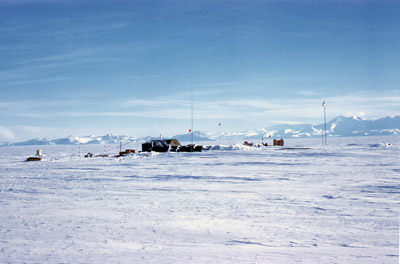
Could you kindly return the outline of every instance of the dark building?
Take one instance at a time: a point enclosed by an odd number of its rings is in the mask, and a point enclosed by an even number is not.
[[[142,144],[142,151],[145,152],[149,152],[153,151],[158,152],[167,152],[171,147],[171,151],[176,151],[179,146],[180,146],[180,142],[178,140],[174,139],[171,139],[167,140],[152,140],[148,142]]]

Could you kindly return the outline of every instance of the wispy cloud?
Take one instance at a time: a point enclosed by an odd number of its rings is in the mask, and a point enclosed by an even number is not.
[[[362,115],[366,118],[371,119],[386,116],[400,115],[400,93],[393,96],[378,96],[365,93],[365,94],[337,96],[324,98],[287,99],[283,100],[263,98],[240,100],[217,99],[200,100],[194,101],[194,117],[197,121],[206,122],[212,122],[228,120],[235,121],[238,128],[231,127],[232,130],[239,129],[244,122],[250,122],[257,128],[278,123],[321,123],[323,114],[322,101],[325,100],[328,119],[341,115]],[[101,101],[92,103],[90,107],[83,101],[78,100],[50,102],[0,102],[0,111],[3,116],[30,118],[31,121],[35,119],[72,120],[77,120],[97,118],[103,118],[104,121],[111,122],[116,118],[125,118],[133,123],[137,120],[147,119],[152,122],[164,120],[188,121],[191,117],[191,101],[182,99],[177,99],[172,96],[167,98],[163,97],[150,99],[137,99],[127,100],[122,103]],[[2,134],[12,137],[10,131],[3,130]]]
[[[302,96],[310,97],[314,97],[321,96],[320,93],[316,92],[317,91],[309,90],[300,89],[295,91],[295,94]]]
[[[43,126],[33,126],[23,125],[19,125],[17,126],[12,126],[8,128],[9,130],[13,131],[14,137],[14,138],[8,140],[14,141],[16,140],[18,141],[31,139],[36,138],[46,138],[46,137],[50,138],[63,137],[68,136],[65,134],[67,130],[64,128],[57,127]]]
[[[97,52],[101,52],[101,49],[87,49],[85,50],[73,51],[65,52],[61,54],[52,55],[23,60],[15,63],[10,69],[0,71],[0,79],[4,85],[20,85],[36,83],[47,83],[63,81],[72,78],[67,76],[69,71],[64,71],[63,73],[51,74],[48,72],[61,68],[72,68],[80,64],[99,62],[114,61],[114,58],[107,56],[96,56]]]
[[[22,5],[29,4],[38,4],[42,3],[47,4],[54,4],[52,5],[60,4],[71,3],[69,4],[76,2],[74,3],[87,2],[92,2],[92,0],[0,0],[0,4],[15,5],[19,5],[24,4]]]
[[[362,97],[358,96],[348,95],[349,96],[303,99],[299,100],[293,99],[278,100],[264,99],[226,100],[220,99],[216,100],[198,101],[194,102],[195,114],[196,119],[248,119],[268,121],[285,120],[288,122],[298,122],[298,120],[317,120],[321,117],[322,109],[321,104],[324,99],[327,103],[327,109],[331,117],[339,115],[343,115],[348,112],[343,110],[348,109],[355,113],[364,112],[366,117],[374,118],[384,115],[391,115],[400,114],[396,109],[400,109],[400,96],[396,97],[390,97],[384,96],[371,98],[370,94]],[[186,119],[190,118],[190,100],[160,98],[162,99],[142,100],[131,100],[123,103],[124,108],[133,108],[129,111],[97,112],[76,113],[71,115],[102,116],[124,116],[153,118]]]
[[[168,76],[164,75],[131,75],[126,78],[130,79],[141,80],[156,79],[165,78]]]
[[[118,23],[100,24],[92,24],[89,26],[87,25],[83,27],[78,27],[70,28],[62,30],[57,30],[50,32],[51,35],[55,37],[70,37],[71,35],[92,34],[100,34],[98,33],[104,34],[129,27],[130,25],[129,23],[117,22]],[[64,21],[64,23],[68,23],[68,21]]]
[[[152,108],[156,107],[158,108],[173,107],[185,105],[190,105],[190,101],[180,99],[166,98],[153,98],[149,99],[135,99],[127,100],[120,102],[115,102],[115,106],[120,106],[125,108],[129,108],[133,107],[138,108]]]
[[[5,127],[0,126],[0,139],[9,140],[11,140],[15,138],[15,134],[9,129]]]
[[[210,83],[196,84],[194,85],[195,87],[206,88],[225,87],[233,87],[242,86],[246,84],[247,83],[241,82],[219,82],[215,83]]]
[[[34,58],[23,60],[14,64],[17,66],[35,66],[42,65],[42,67],[48,67],[48,65],[52,67],[56,65],[65,65],[65,63],[69,63],[67,65],[73,64],[90,62],[97,61],[106,61],[112,58],[109,56],[103,56],[108,53],[119,50],[121,46],[115,45],[104,45],[106,46],[98,47],[84,48],[68,50],[64,51],[64,52],[46,56],[42,56]],[[99,55],[104,55],[100,57]]]
[[[27,78],[29,77],[21,78],[20,76],[19,80],[14,80],[7,82],[6,83],[6,84],[11,86],[16,85],[32,84],[37,83],[47,83],[60,82],[65,81],[70,79],[72,78],[66,77],[59,77],[41,78]]]

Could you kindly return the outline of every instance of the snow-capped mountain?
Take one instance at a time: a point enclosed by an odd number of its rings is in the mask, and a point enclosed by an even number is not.
[[[199,131],[193,131],[193,140],[196,141],[212,141],[213,139],[209,137],[205,134]],[[176,135],[171,138],[177,139],[180,141],[184,142],[188,142],[192,140],[192,137],[191,133],[187,133],[187,134]]]
[[[330,121],[327,125],[327,133],[331,135],[338,136],[347,136],[380,135],[385,135],[400,134],[400,116],[391,117],[387,117],[375,120],[365,120],[359,117],[349,117],[339,116]]]

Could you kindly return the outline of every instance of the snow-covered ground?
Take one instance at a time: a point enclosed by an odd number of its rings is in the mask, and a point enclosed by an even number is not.
[[[297,263],[399,263],[400,143],[400,136],[378,137],[328,139],[328,146],[321,146],[321,140],[314,139],[285,141],[288,147],[311,147],[311,149],[250,148],[237,146],[232,150],[189,153],[137,154],[120,159],[111,157],[86,159],[82,156],[89,151],[101,154],[110,150],[114,155],[118,151],[117,146],[92,145],[80,146],[81,158],[78,146],[0,147],[0,263]],[[44,159],[40,162],[25,162],[26,157],[33,156],[38,148],[43,149]]]

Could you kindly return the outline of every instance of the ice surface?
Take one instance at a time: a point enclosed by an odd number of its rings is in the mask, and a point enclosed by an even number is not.
[[[297,263],[399,263],[399,213],[400,187],[399,136],[374,138],[328,139],[328,146],[320,146],[320,140],[287,140],[286,145],[290,147],[311,147],[311,149],[252,148],[239,145],[200,153],[186,153],[138,154],[120,158],[82,158],[89,151],[99,155],[109,151],[109,147],[101,145],[74,146],[6,147],[0,149],[0,263]],[[25,162],[25,158],[34,155],[37,148],[43,149],[43,162]],[[111,146],[111,153],[118,154],[118,146]]]

